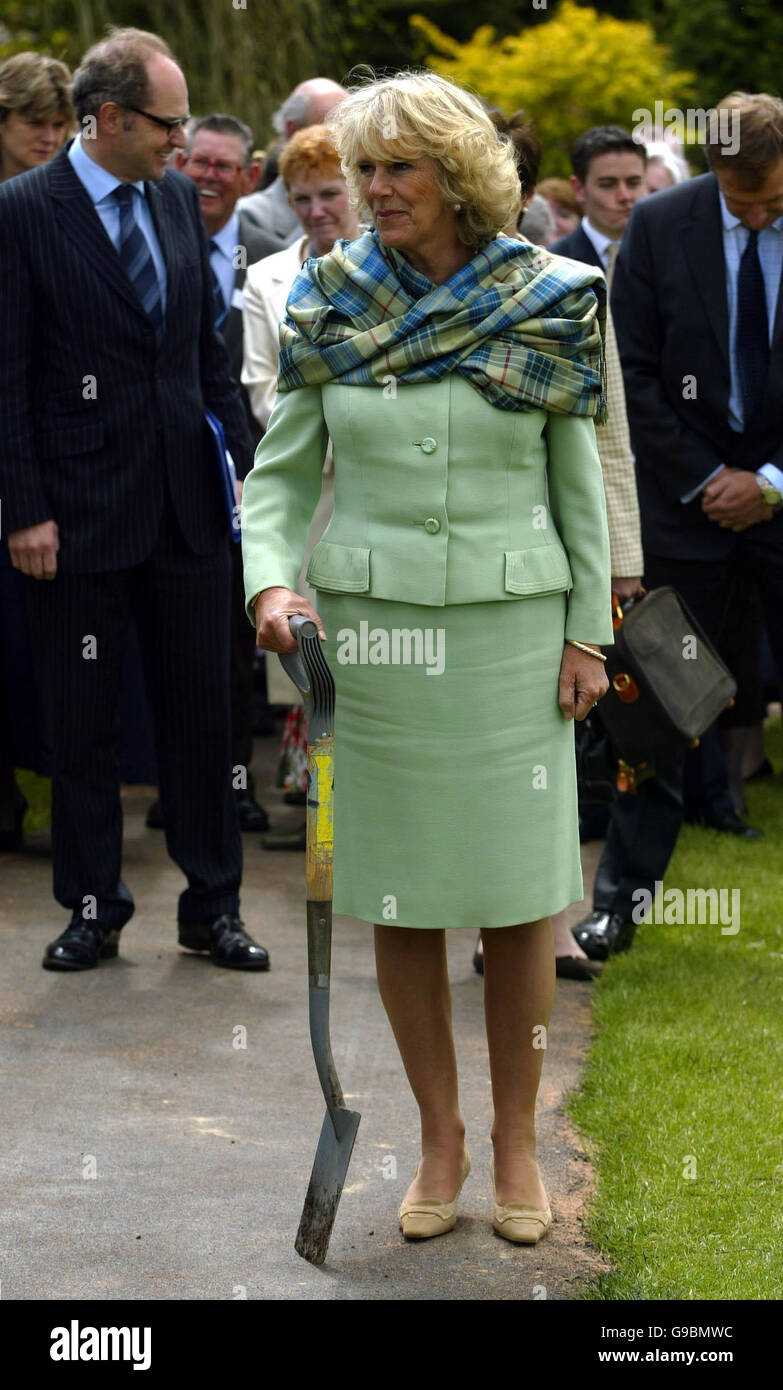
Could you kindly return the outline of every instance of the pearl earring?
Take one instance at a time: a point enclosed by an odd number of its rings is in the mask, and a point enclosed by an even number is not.
[[[461,203],[457,203],[454,205],[454,209],[457,213],[458,212],[460,211],[462,206]]]

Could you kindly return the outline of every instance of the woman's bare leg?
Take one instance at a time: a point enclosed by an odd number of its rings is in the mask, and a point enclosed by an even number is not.
[[[495,1167],[496,1197],[501,1204],[518,1201],[544,1208],[546,1195],[535,1159],[535,1104],[544,1056],[555,984],[553,933],[550,917],[529,923],[503,928],[483,929],[485,1011],[495,1117],[492,1132]]]
[[[407,1200],[438,1198],[444,1201],[453,1200],[461,1178],[465,1127],[459,1110],[457,1070],[451,1019],[451,999],[446,962],[445,931],[434,929],[415,929],[375,923],[375,951],[379,991],[396,1040],[410,1085],[419,1107],[421,1123],[421,1159],[418,1172],[406,1195]]]

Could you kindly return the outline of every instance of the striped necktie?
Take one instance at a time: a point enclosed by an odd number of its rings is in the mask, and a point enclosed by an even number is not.
[[[220,282],[215,269],[214,264],[210,262],[212,271],[214,292],[216,309],[215,316],[215,326],[220,328],[227,315],[227,308]],[[211,253],[220,252],[220,248],[215,240],[211,239],[209,243]]]
[[[124,267],[138,295],[144,309],[152,321],[158,343],[162,340],[164,327],[160,287],[148,243],[135,219],[133,211],[133,187],[128,184],[122,184],[112,191],[120,209],[120,237],[119,254]]]
[[[616,261],[620,245],[620,241],[612,241],[607,245],[608,261],[606,271],[607,290],[611,290]]]
[[[769,364],[769,331],[765,287],[758,251],[758,231],[750,230],[747,244],[740,263],[737,282],[737,314],[735,336],[735,352],[743,402],[744,426],[746,430],[752,428],[761,412]]]

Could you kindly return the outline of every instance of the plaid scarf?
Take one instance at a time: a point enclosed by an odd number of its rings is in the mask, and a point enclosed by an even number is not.
[[[340,239],[324,257],[307,259],[292,288],[280,328],[280,392],[326,382],[373,386],[383,385],[390,375],[404,384],[437,381],[452,371],[464,376],[491,404],[508,411],[537,409],[594,417],[599,424],[606,419],[604,350],[606,291],[602,272],[554,255],[540,247],[500,235],[447,281],[437,286],[413,268],[401,254],[383,245],[374,229],[350,242]]]

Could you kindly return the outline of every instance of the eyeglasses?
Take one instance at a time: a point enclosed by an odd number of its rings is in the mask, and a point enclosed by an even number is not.
[[[201,155],[190,155],[187,160],[192,171],[198,174],[205,174],[212,167],[219,176],[229,178],[246,166],[222,160],[211,159]]]
[[[123,103],[126,108],[142,116],[166,130],[169,139],[173,133],[183,128],[187,123],[191,119],[189,115],[171,120],[166,120],[127,103]]]

